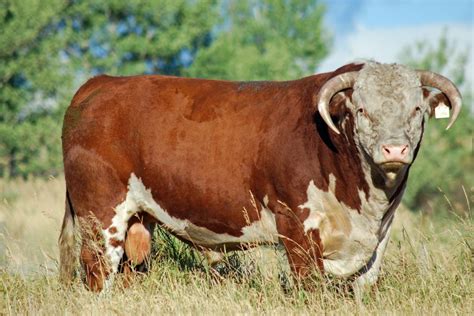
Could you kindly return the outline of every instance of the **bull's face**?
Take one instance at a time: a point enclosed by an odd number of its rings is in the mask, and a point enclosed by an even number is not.
[[[439,103],[434,101],[441,100],[450,104],[453,109],[453,114],[449,126],[453,123],[459,113],[461,102],[460,95],[456,88],[448,79],[434,73],[414,71],[404,66],[395,64],[389,65],[374,63],[367,63],[359,72],[347,73],[333,78],[322,88],[320,94],[324,95],[327,84],[333,83],[331,95],[349,87],[353,88],[352,100],[347,100],[346,104],[354,117],[355,129],[355,141],[369,163],[386,179],[385,183],[388,187],[393,184],[395,179],[406,170],[413,161],[423,133],[425,119]],[[329,116],[325,116],[324,101],[320,98],[318,108],[323,118],[334,131],[339,133]],[[423,86],[434,86],[443,92],[431,95],[424,93]],[[334,81],[338,86],[334,88]],[[449,102],[444,96],[448,96]]]
[[[418,146],[422,135],[424,120],[424,115],[428,110],[428,106],[423,97],[423,93],[419,79],[415,72],[400,66],[385,65],[376,67],[365,67],[361,70],[354,86],[354,91],[352,97],[352,102],[348,102],[355,118],[356,142],[361,149],[388,179],[392,180],[413,161],[415,150]]]

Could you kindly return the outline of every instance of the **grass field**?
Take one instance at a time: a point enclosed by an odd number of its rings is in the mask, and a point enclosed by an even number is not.
[[[413,314],[439,315],[474,314],[474,227],[470,218],[435,218],[401,209],[397,211],[395,227],[384,262],[379,284],[360,301],[337,289],[334,280],[314,280],[319,286],[312,292],[303,291],[281,280],[290,279],[283,251],[276,248],[264,247],[230,256],[229,261],[234,268],[226,278],[220,279],[208,272],[200,256],[181,244],[160,241],[153,257],[151,271],[145,276],[139,278],[128,288],[124,289],[118,281],[112,291],[100,295],[86,291],[78,280],[71,288],[63,288],[57,281],[57,263],[58,253],[56,244],[64,208],[64,179],[55,179],[5,182],[0,180],[0,315],[35,314],[131,314],[269,314],[273,315],[326,313],[331,314]],[[466,214],[470,214],[470,207],[466,201]]]

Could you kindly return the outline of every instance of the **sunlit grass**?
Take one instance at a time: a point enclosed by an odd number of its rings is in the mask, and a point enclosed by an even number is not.
[[[0,314],[159,314],[312,314],[316,313],[345,314],[471,314],[474,309],[474,264],[473,260],[474,228],[469,218],[434,218],[400,209],[397,214],[393,235],[384,262],[379,284],[359,302],[333,285],[334,280],[315,280],[319,285],[310,293],[292,285],[284,253],[279,247],[265,247],[230,255],[228,259],[230,268],[225,278],[216,277],[208,268],[200,253],[161,232],[156,232],[160,237],[156,243],[149,273],[138,277],[129,288],[122,288],[120,279],[110,292],[98,295],[85,290],[79,280],[70,288],[64,288],[59,284],[57,274],[57,242],[64,204],[63,179],[0,182]]]

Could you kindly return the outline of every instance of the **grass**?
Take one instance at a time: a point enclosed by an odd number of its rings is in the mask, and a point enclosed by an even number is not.
[[[171,238],[161,236],[156,244],[150,273],[140,277],[128,288],[121,287],[119,281],[109,293],[97,295],[86,290],[78,280],[71,288],[64,288],[58,283],[57,262],[58,253],[56,244],[64,208],[64,190],[63,179],[0,182],[0,314],[138,314],[310,314],[316,313],[343,314],[471,314],[474,309],[474,227],[470,219],[433,217],[398,209],[394,230],[384,262],[379,284],[372,292],[366,293],[361,302],[333,287],[334,280],[314,280],[318,287],[312,292],[303,291],[294,286],[282,286],[283,280],[290,279],[286,260],[281,248],[263,247],[231,255],[228,260],[232,268],[226,278],[220,279],[209,272],[200,254]]]

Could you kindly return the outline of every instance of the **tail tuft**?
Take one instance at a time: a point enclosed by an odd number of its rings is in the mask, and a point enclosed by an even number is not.
[[[75,216],[74,212],[68,192],[66,192],[66,199],[65,212],[60,235],[58,243],[59,243],[60,259],[59,273],[60,281],[64,284],[70,284],[74,278],[77,260],[78,259],[77,252],[77,248],[75,234]]]

